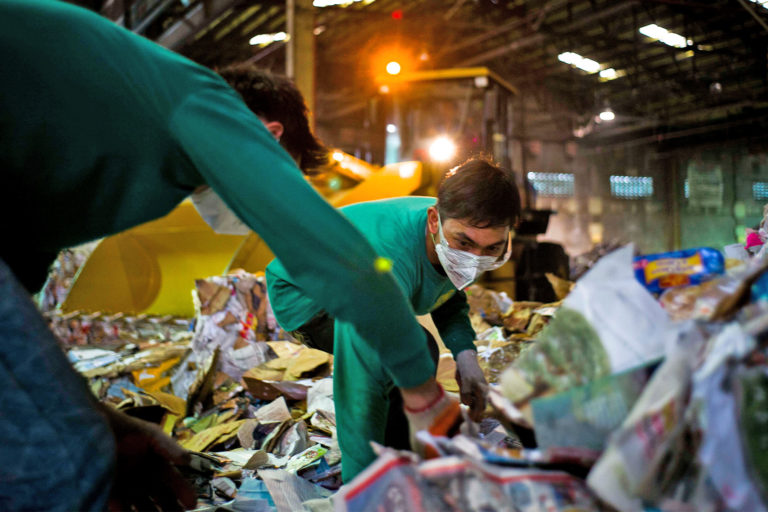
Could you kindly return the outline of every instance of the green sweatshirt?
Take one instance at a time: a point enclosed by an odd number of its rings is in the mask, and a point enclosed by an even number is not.
[[[393,264],[392,272],[417,315],[431,314],[437,328],[444,342],[454,355],[466,349],[474,349],[475,334],[468,317],[469,309],[464,292],[458,292],[447,276],[437,270],[428,258],[426,250],[426,235],[427,209],[435,204],[435,198],[423,197],[405,197],[355,204],[339,209],[365,235],[378,253],[391,260]],[[322,305],[306,295],[287,269],[276,258],[267,267],[267,283],[271,306],[280,325],[287,330],[296,330],[323,309]],[[386,357],[387,353],[400,350],[406,346],[391,335],[391,340],[381,357]],[[380,315],[389,318],[389,311],[382,309]]]
[[[311,188],[288,155],[228,85],[213,72],[124,29],[87,10],[54,0],[1,0],[0,5],[0,168],[3,174],[5,196],[0,206],[4,226],[0,256],[31,291],[43,284],[46,268],[60,249],[114,233],[167,214],[199,185],[209,184],[250,228],[259,234],[290,271],[296,282],[328,312],[354,324],[373,346],[389,346],[393,338],[408,341],[404,349],[384,358],[400,386],[409,387],[424,383],[411,369],[430,370],[433,366],[411,307],[390,273],[375,270],[376,254],[360,233]]]

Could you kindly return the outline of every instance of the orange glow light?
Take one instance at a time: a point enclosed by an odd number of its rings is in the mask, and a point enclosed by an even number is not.
[[[387,73],[391,75],[396,75],[400,73],[401,69],[401,68],[400,64],[396,61],[391,61],[387,63],[386,68]]]

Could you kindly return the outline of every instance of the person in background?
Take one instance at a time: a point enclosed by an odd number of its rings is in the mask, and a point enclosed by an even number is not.
[[[392,274],[364,237],[309,186],[291,156],[222,77],[85,9],[61,2],[44,0],[3,0],[0,4],[0,160],[6,191],[0,210],[4,222],[0,258],[0,437],[0,510],[100,510],[104,509],[173,510],[195,506],[196,497],[175,466],[187,463],[190,455],[156,427],[98,403],[83,380],[72,368],[28,295],[41,288],[49,265],[61,249],[113,234],[162,216],[201,187],[209,186],[221,212],[226,208],[263,239],[280,258],[297,283],[330,314],[349,322],[374,346],[385,347],[391,339],[408,340],[409,348],[386,359],[388,369],[413,360],[431,364],[425,337]],[[429,399],[429,393],[419,389],[420,379],[406,378],[399,381],[413,407]]]
[[[310,128],[308,111],[302,95],[293,82],[284,76],[268,72],[247,64],[238,64],[217,71],[242,98],[250,110],[259,117],[269,131],[305,173],[310,174],[313,170],[328,164],[328,151],[316,137]]]
[[[238,64],[219,70],[218,74],[236,91],[269,132],[289,154],[296,164],[307,175],[328,163],[328,151],[312,132],[309,123],[309,113],[302,95],[293,82],[286,77],[268,72],[247,64]],[[217,194],[207,184],[197,187],[190,198],[201,217],[219,234],[246,235],[251,230],[228,208]]]
[[[746,238],[744,246],[748,256],[755,256],[759,255],[762,257],[765,252],[764,248],[767,240],[768,242],[768,204],[765,204],[763,210],[763,217],[757,226],[746,229]]]
[[[486,381],[478,364],[474,343],[475,335],[468,316],[469,308],[463,290],[484,272],[498,268],[509,259],[514,226],[520,218],[520,200],[513,173],[482,159],[472,159],[450,171],[439,186],[437,198],[408,197],[354,204],[340,210],[369,240],[376,251],[391,260],[392,272],[417,315],[431,314],[440,336],[455,358],[462,402],[469,406],[472,417],[477,419],[485,408]],[[375,459],[370,441],[398,448],[408,448],[409,430],[441,428],[452,424],[459,413],[458,403],[448,397],[434,379],[438,349],[434,340],[428,336],[432,361],[421,359],[405,360],[393,367],[384,363],[394,355],[413,351],[413,340],[393,336],[385,347],[371,342],[355,326],[326,310],[320,302],[310,296],[280,259],[276,259],[267,266],[267,287],[272,308],[283,329],[308,346],[334,354],[334,397],[339,441],[342,453],[342,476],[346,483]],[[408,405],[408,391],[398,392],[394,387],[403,379],[416,380],[427,400],[418,406]],[[396,321],[385,306],[381,306],[380,316]],[[399,395],[406,399],[404,418]]]

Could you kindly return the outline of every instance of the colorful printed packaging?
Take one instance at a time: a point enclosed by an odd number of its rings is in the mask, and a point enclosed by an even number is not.
[[[721,275],[725,272],[725,262],[723,256],[718,250],[706,247],[639,256],[634,258],[633,265],[637,280],[653,293],[660,293],[666,289],[680,286],[697,285]]]

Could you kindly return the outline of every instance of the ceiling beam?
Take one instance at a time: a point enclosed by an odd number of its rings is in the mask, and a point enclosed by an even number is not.
[[[629,0],[615,5],[609,8],[599,11],[588,16],[581,17],[574,21],[565,25],[560,29],[550,34],[537,33],[521,38],[499,47],[471,57],[460,62],[457,66],[469,66],[483,63],[511,52],[515,52],[528,47],[537,45],[544,42],[550,37],[562,36],[590,25],[604,18],[615,16],[637,4],[638,0]]]
[[[181,19],[172,25],[157,38],[156,42],[167,48],[174,50],[178,50],[186,41],[213,20],[235,4],[238,0],[210,0],[209,2],[200,2]],[[209,8],[204,7],[206,3],[209,3]]]

